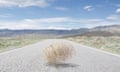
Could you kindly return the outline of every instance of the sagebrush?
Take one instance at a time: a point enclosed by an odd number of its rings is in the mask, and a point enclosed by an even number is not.
[[[69,58],[72,57],[73,51],[74,51],[73,46],[69,43],[57,42],[52,44],[46,48],[45,49],[45,53],[44,51],[45,55],[46,59],[47,59],[48,63],[52,64],[56,64],[62,61],[64,61]]]

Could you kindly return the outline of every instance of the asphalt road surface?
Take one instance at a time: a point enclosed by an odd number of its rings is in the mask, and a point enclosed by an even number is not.
[[[58,41],[62,41],[58,39],[49,39],[38,43],[27,46],[17,49],[2,53],[0,53],[0,72],[120,72],[120,56],[115,56],[111,54],[105,53],[98,50],[95,50],[91,48],[81,45],[77,43],[65,40],[61,40],[66,43],[68,43],[67,42],[72,44],[74,46],[75,52],[75,53],[72,58],[63,63],[59,64],[60,65],[54,66],[48,65],[44,57],[43,53],[43,49],[45,48],[52,43]]]

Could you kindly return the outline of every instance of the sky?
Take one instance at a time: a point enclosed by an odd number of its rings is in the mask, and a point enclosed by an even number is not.
[[[115,25],[120,25],[120,0],[0,0],[0,29],[73,29],[86,28],[90,28],[98,26],[110,25],[117,24]]]

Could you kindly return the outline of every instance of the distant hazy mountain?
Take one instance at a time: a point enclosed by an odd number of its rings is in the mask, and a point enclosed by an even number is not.
[[[82,28],[83,29],[71,30],[51,30],[53,29],[47,30],[12,30],[6,29],[0,30],[0,37],[5,37],[14,36],[27,35],[37,35],[41,36],[54,37],[52,36],[56,37],[67,36],[71,35],[75,35],[84,33],[88,31],[88,29]]]
[[[105,31],[113,33],[115,33],[113,32],[117,33],[115,32],[120,33],[120,25],[112,25],[108,26],[99,26],[92,29],[92,31]]]
[[[120,25],[107,25],[105,26],[99,26],[89,29],[85,29],[88,31],[81,33],[83,34],[79,34],[77,35],[73,34],[73,36],[120,36]]]
[[[71,36],[81,35],[92,36],[108,36],[119,35],[120,37],[120,25],[112,25],[108,26],[100,26],[93,28],[90,29],[86,28],[77,29],[69,30],[51,30],[53,29],[47,30],[16,30],[2,29],[0,31],[0,37],[5,37],[16,36],[31,35],[35,36],[36,35],[47,37],[56,37]]]
[[[92,32],[88,32],[81,34],[79,35],[81,36],[120,36],[119,34],[114,34],[110,32],[104,31],[90,31]]]
[[[93,36],[120,36],[120,25],[110,25],[108,26],[99,26],[91,29],[87,32],[82,34],[82,35]]]

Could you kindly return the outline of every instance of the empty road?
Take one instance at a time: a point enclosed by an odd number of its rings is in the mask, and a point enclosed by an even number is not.
[[[120,57],[105,53],[98,50],[95,50],[91,48],[81,45],[77,43],[65,40],[61,40],[64,41],[66,43],[70,43],[74,46],[75,52],[75,53],[72,58],[68,60],[64,63],[63,64],[59,64],[57,67],[51,66],[47,64],[43,54],[43,49],[50,45],[52,43],[56,41],[62,41],[59,39],[47,39],[49,40],[45,40],[38,43],[27,46],[17,49],[2,53],[0,53],[0,72],[120,72]]]

